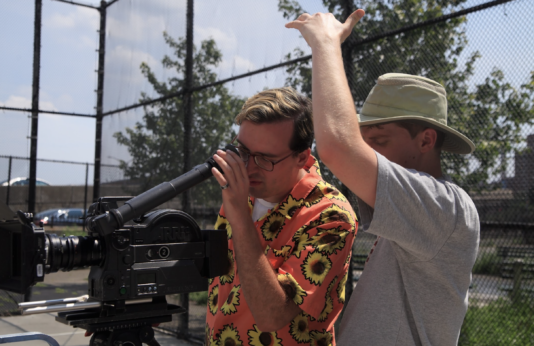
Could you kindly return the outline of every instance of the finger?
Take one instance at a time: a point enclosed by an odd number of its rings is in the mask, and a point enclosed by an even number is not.
[[[213,175],[217,181],[220,186],[223,186],[227,184],[227,182],[221,172],[214,167],[212,167],[211,171]]]
[[[288,28],[293,28],[297,29],[301,27],[304,22],[309,18],[312,16],[307,13],[303,13],[305,14],[302,14],[295,20],[291,22],[285,24],[285,27]]]
[[[247,180],[248,178],[248,173],[247,173],[244,161],[236,154],[230,151],[226,154],[231,156],[236,162],[236,170],[234,170],[238,179]]]
[[[248,177],[248,174],[247,176],[243,176],[243,171],[241,166],[244,166],[244,162],[242,161],[240,157],[231,151],[225,151],[227,152],[221,151],[220,150],[216,153],[222,157],[223,157],[226,162],[231,168],[236,180],[241,181],[242,181]]]
[[[223,171],[220,173],[224,174],[224,177],[227,182],[231,184],[235,182],[235,174],[232,169],[232,167],[228,164],[226,160],[218,154],[215,154],[213,157],[221,169]]]
[[[365,14],[365,11],[362,9],[358,9],[349,16],[346,20],[344,24],[345,26],[349,26],[350,28],[354,27]]]
[[[307,13],[304,13],[300,15],[297,19],[299,21],[303,21],[307,20],[307,19],[312,17],[311,15]]]
[[[287,28],[291,28],[298,29],[302,27],[303,23],[298,21],[291,21],[293,22],[286,23],[285,26]]]

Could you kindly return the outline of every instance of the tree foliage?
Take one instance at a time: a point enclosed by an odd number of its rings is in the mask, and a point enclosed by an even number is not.
[[[437,81],[444,85],[448,95],[448,124],[468,136],[477,145],[474,154],[466,156],[446,154],[442,157],[445,171],[457,183],[469,191],[485,188],[505,169],[505,163],[500,156],[513,151],[526,140],[522,130],[534,123],[533,93],[534,74],[528,83],[516,88],[506,81],[502,72],[496,68],[484,82],[476,86],[471,82],[474,72],[474,64],[481,55],[476,51],[466,58],[463,53],[468,44],[465,31],[466,17],[459,17],[364,44],[356,45],[357,41],[436,18],[461,9],[466,0],[391,0],[387,1],[359,0],[358,5],[366,11],[366,15],[355,27],[351,36],[343,45],[345,64],[351,64],[346,70],[356,108],[360,109],[379,76],[385,73],[394,72],[422,75]],[[287,70],[289,75],[287,83],[311,97],[311,62],[307,61],[290,66]],[[323,4],[342,22],[355,8],[352,1],[340,0],[323,0]],[[279,9],[287,19],[292,20],[307,11],[297,0],[279,0]],[[303,56],[304,52],[297,49],[285,58],[290,59]],[[332,174],[325,170],[327,176]]]
[[[135,128],[126,128],[124,132],[118,132],[114,134],[119,144],[127,147],[132,159],[129,164],[122,160],[120,164],[126,176],[140,182],[140,192],[166,181],[169,181],[184,173],[183,165],[184,119],[184,97],[174,97],[145,107],[143,121],[136,123]],[[197,91],[192,94],[192,126],[190,156],[192,167],[203,162],[219,148],[231,140],[234,134],[232,127],[234,116],[238,113],[243,102],[241,98],[231,95],[223,84]],[[186,40],[180,37],[177,41],[164,32],[164,40],[174,51],[174,57],[165,56],[162,61],[163,67],[176,72],[165,81],[158,81],[150,66],[142,62],[140,69],[159,96],[182,91],[185,86],[185,70]],[[222,55],[212,38],[201,42],[200,49],[194,48],[193,77],[193,85],[198,86],[215,82],[218,76],[212,71],[221,61]],[[219,205],[221,200],[220,191],[215,181],[211,180],[196,186],[192,195],[193,205]],[[151,100],[146,93],[142,93],[140,102]]]

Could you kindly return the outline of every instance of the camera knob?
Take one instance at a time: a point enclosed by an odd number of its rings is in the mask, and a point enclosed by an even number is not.
[[[170,249],[166,246],[162,246],[159,250],[158,253],[161,258],[165,258],[169,257],[170,253]]]

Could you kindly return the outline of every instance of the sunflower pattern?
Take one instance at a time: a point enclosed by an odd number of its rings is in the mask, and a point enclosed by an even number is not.
[[[325,296],[326,300],[325,305],[318,319],[321,322],[326,320],[328,315],[333,311],[333,306],[334,302],[331,296],[331,291],[337,280],[336,276],[329,285]]]
[[[228,265],[228,273],[219,277],[219,280],[222,285],[224,285],[227,283],[232,283],[234,279],[235,273],[235,266],[232,249],[231,251],[229,248],[227,257]]]
[[[222,311],[224,315],[229,315],[236,312],[237,310],[237,306],[239,306],[240,294],[240,285],[233,287],[225,302],[221,308],[221,312]]]
[[[309,208],[314,205],[321,202],[321,200],[324,196],[323,192],[322,191],[319,186],[315,186],[304,200],[304,202],[305,206]]]
[[[226,229],[228,234],[228,260],[231,268],[228,273],[210,281],[206,319],[206,345],[249,345],[331,345],[334,341],[334,321],[341,311],[344,300],[344,284],[347,280],[347,273],[352,245],[357,227],[355,215],[346,199],[333,186],[321,180],[318,162],[312,157],[304,169],[308,172],[284,199],[259,220],[254,222],[263,253],[276,273],[279,284],[285,293],[286,299],[293,302],[303,311],[284,327],[274,332],[262,332],[257,326],[249,306],[242,292],[243,286],[240,280],[239,263],[235,261],[236,254],[247,253],[234,248],[234,234],[222,207],[216,225],[216,229]],[[249,197],[249,213],[253,211],[254,199]]]
[[[310,252],[301,266],[304,277],[308,280],[313,284],[317,285],[321,285],[328,273],[332,267],[332,263],[330,259],[325,255],[320,252]]]
[[[321,220],[323,223],[338,222],[349,223],[354,226],[355,224],[355,219],[351,215],[349,211],[335,204],[325,210],[321,214]]]
[[[323,329],[323,331],[322,332],[316,331],[312,331],[310,334],[312,341],[309,345],[316,346],[329,346],[333,344],[333,334],[330,332]]]
[[[205,340],[204,345],[207,346],[216,346],[218,345],[216,340],[213,339],[213,330],[212,332],[207,324],[206,323],[205,332]]]
[[[340,281],[336,290],[338,298],[338,300],[340,303],[344,303],[345,301],[345,286],[348,279],[348,272],[346,272],[342,279]]]
[[[260,331],[255,323],[252,329],[248,331],[249,341],[249,345],[256,346],[267,346],[265,345],[274,346],[282,346],[282,340],[278,338],[276,332],[264,332]]]
[[[309,328],[309,322],[308,315],[304,312],[302,312],[293,319],[290,324],[290,334],[294,340],[295,340],[299,343],[307,343],[311,340]]]
[[[285,223],[285,218],[283,214],[276,212],[274,212],[269,215],[261,228],[262,234],[266,241],[271,241],[275,239],[280,231],[283,227]]]
[[[288,300],[292,300],[296,305],[301,305],[305,296],[307,296],[306,292],[290,274],[278,274],[278,280],[285,293]]]
[[[287,259],[291,253],[292,246],[290,245],[284,245],[280,250],[274,249],[272,249],[276,257],[282,257],[285,259]]]
[[[224,327],[221,331],[220,333],[219,342],[220,345],[237,346],[241,346],[242,344],[237,328],[233,324],[225,325]]]
[[[219,299],[218,295],[219,290],[219,286],[214,286],[211,291],[208,295],[208,309],[211,314],[214,315],[217,313],[218,307],[218,299]]]
[[[338,191],[335,187],[330,184],[326,182],[320,182],[318,185],[325,197],[332,200],[333,199],[344,202],[348,202],[345,196]]]
[[[291,219],[304,204],[304,200],[303,199],[297,200],[291,195],[289,195],[286,201],[281,204],[278,210],[281,214],[285,215],[287,218]]]
[[[292,254],[297,258],[300,258],[302,251],[306,250],[308,245],[309,245],[308,240],[308,234],[306,233],[304,233],[297,242]]]
[[[295,233],[292,238],[295,241],[299,240],[301,236],[305,233],[307,233],[317,227],[321,225],[321,221],[319,220],[313,220],[299,228]]]
[[[232,230],[230,225],[225,217],[220,214],[219,213],[217,220],[217,221],[214,226],[214,229],[219,230],[226,230],[227,232],[227,238],[230,239],[232,238]]]
[[[315,162],[312,166],[312,168],[316,170],[316,175],[317,173],[320,177],[321,175],[319,162],[315,160]]]
[[[317,228],[317,235],[309,242],[313,244],[312,246],[319,251],[329,254],[337,253],[337,251],[343,249],[345,245],[345,239],[350,233],[349,231],[345,230],[340,227],[329,229]]]

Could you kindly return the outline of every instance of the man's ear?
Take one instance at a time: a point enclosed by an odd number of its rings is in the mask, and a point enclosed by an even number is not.
[[[307,162],[311,154],[311,149],[309,148],[305,150],[298,154],[298,158],[297,165],[300,167],[298,168],[303,168]]]
[[[426,153],[434,149],[437,139],[437,131],[431,128],[427,128],[420,132],[420,149],[422,153]]]

